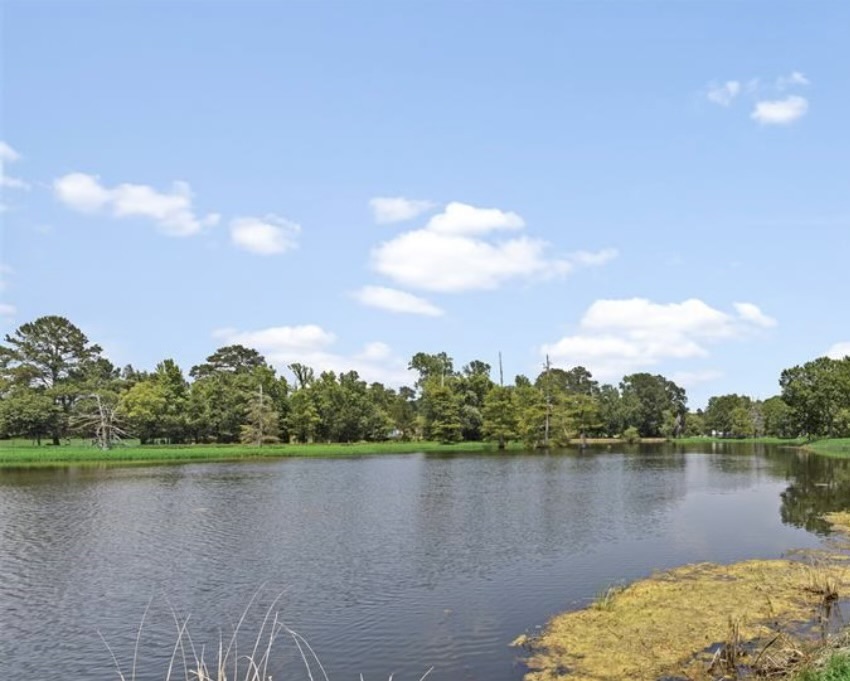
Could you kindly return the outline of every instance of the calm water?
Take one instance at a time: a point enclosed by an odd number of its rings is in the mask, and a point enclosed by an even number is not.
[[[263,605],[281,591],[280,615],[311,642],[334,681],[356,678],[414,680],[433,665],[432,679],[518,680],[524,669],[507,643],[564,609],[582,606],[607,586],[687,562],[781,556],[786,550],[818,545],[826,528],[817,515],[826,510],[850,507],[850,463],[767,449],[714,448],[702,452],[670,448],[554,455],[409,455],[327,460],[298,459],[248,464],[208,464],[131,468],[78,468],[0,472],[0,667],[3,678],[117,679],[115,668],[98,632],[110,643],[129,678],[135,632],[148,601],[152,602],[141,640],[137,680],[164,679],[175,631],[169,608],[190,617],[194,642],[215,645],[259,588]],[[273,664],[274,680],[306,677],[286,643]]]

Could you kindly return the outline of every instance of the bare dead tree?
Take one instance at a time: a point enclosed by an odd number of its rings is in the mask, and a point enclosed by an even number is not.
[[[92,400],[95,407],[88,412],[78,415],[75,421],[76,428],[87,433],[94,433],[93,442],[98,448],[105,451],[111,449],[125,438],[130,437],[128,433],[118,424],[120,420],[117,413],[117,405],[108,405],[99,393],[93,393],[81,399],[86,400]]]

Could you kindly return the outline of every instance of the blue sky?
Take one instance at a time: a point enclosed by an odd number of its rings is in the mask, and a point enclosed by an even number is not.
[[[292,360],[337,370],[356,368],[370,381],[410,382],[404,367],[412,353],[447,351],[459,364],[503,355],[506,376],[537,373],[547,351],[556,366],[584,365],[606,383],[637,370],[663,374],[687,387],[693,408],[722,392],[774,395],[781,369],[824,354],[850,351],[846,310],[850,159],[850,4],[830,2],[686,2],[96,2],[5,1],[2,6],[2,211],[0,331],[45,314],[68,316],[117,363],[149,368],[171,356],[187,370],[220,346],[235,341],[256,347],[283,370]]]

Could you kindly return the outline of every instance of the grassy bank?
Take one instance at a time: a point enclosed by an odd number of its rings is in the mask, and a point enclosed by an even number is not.
[[[483,442],[470,442],[455,444],[443,444],[436,442],[405,442],[310,444],[292,444],[257,447],[242,445],[192,445],[174,446],[142,445],[132,443],[106,451],[78,442],[57,446],[46,445],[37,446],[21,441],[0,441],[0,468],[21,466],[113,463],[173,463],[207,461],[228,461],[252,459],[269,459],[291,457],[341,457],[383,454],[475,452],[497,453],[496,444]],[[507,447],[512,450],[522,449],[522,444],[512,443]]]
[[[674,440],[675,444],[704,444],[708,443],[743,444],[755,444],[776,445],[799,446],[805,444],[806,440],[803,438],[786,438],[768,437],[746,438],[716,438],[710,437],[699,436],[695,437],[685,437]]]
[[[574,681],[653,681],[659,678],[686,678],[698,681],[721,678],[738,678],[740,669],[748,669],[753,677],[798,678],[802,681],[850,681],[847,632],[835,638],[827,637],[836,603],[850,591],[850,569],[847,552],[835,547],[827,551],[801,553],[798,560],[751,560],[730,565],[696,564],[658,573],[625,587],[608,590],[587,608],[555,616],[538,637],[517,639],[516,643],[530,647],[531,655],[526,681],[555,681],[565,676]],[[825,518],[846,537],[850,532],[850,513],[832,513]]]
[[[844,438],[842,439],[827,439],[814,442],[805,445],[804,449],[820,455],[836,457],[850,457],[850,438]]]

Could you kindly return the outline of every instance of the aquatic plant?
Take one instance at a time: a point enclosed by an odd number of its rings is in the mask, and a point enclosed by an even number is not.
[[[179,678],[188,681],[272,681],[269,666],[276,641],[282,636],[287,637],[293,642],[303,663],[309,681],[329,681],[328,675],[317,654],[305,638],[282,621],[276,608],[282,594],[278,595],[266,609],[258,628],[249,652],[239,652],[240,631],[258,596],[259,591],[252,596],[228,639],[220,634],[217,647],[211,660],[206,659],[206,646],[197,647],[188,629],[189,617],[181,618],[172,608],[172,614],[177,630],[176,638],[163,681],[171,681]],[[151,603],[150,601],[143,614],[136,636],[132,661],[128,676],[124,671],[115,654],[102,634],[98,632],[112,657],[120,681],[136,681],[137,664],[139,659],[139,647],[143,628]],[[418,680],[423,681],[433,670],[432,666]]]

